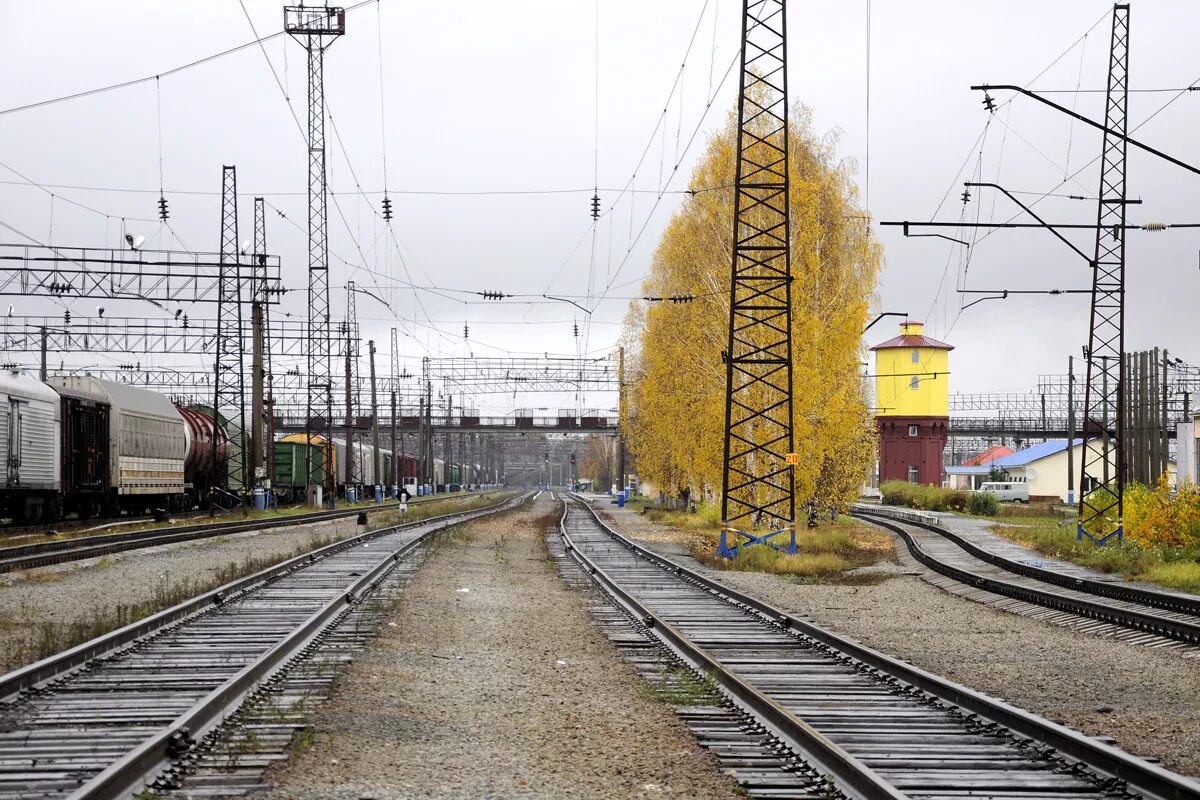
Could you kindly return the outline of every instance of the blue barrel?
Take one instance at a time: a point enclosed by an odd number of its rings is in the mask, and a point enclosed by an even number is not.
[[[624,491],[617,494],[617,502],[618,508],[623,508],[625,504],[626,498]]]
[[[260,487],[253,489],[253,505],[255,510],[261,511],[266,509],[266,495],[264,490]]]
[[[374,488],[374,497],[376,503],[383,503],[383,487],[377,484]]]
[[[346,494],[345,498],[347,503],[353,503],[357,502],[357,496],[355,488],[347,485],[346,490]]]

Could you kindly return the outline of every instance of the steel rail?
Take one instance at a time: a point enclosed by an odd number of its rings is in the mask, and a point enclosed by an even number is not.
[[[114,800],[127,797],[141,789],[147,777],[159,774],[170,764],[181,743],[187,744],[201,738],[241,704],[243,698],[287,661],[298,655],[343,611],[368,593],[404,558],[445,526],[428,531],[402,546],[363,575],[338,596],[328,602],[278,643],[120,760],[112,764],[70,795],[70,800]],[[482,509],[459,512],[438,518],[473,517],[495,512],[511,502],[511,497],[502,502]],[[429,524],[429,519],[410,524]]]
[[[977,558],[1011,572],[1044,582],[1082,591],[1102,597],[1141,604],[1170,611],[1200,616],[1200,597],[1185,595],[1067,575],[1057,571],[1019,562],[983,548],[959,534],[935,524],[900,518],[899,523],[915,526],[939,535],[955,544]],[[893,521],[897,520],[877,510],[857,506],[852,513],[857,516],[881,517]]]
[[[731,671],[706,650],[692,642],[687,636],[626,591],[589,557],[578,549],[566,529],[569,502],[564,501],[558,529],[566,552],[634,617],[640,619],[665,646],[688,664],[720,685],[733,703],[752,716],[808,764],[836,781],[836,786],[863,800],[904,800],[908,796],[893,787],[867,766],[811,726]]]
[[[439,523],[468,514],[496,511],[514,498],[507,497],[500,502],[477,509],[464,510],[399,524],[345,539],[292,558],[194,597],[172,607],[32,664],[27,665],[0,677],[0,701],[10,701],[23,692],[49,680],[60,678],[95,659],[110,654],[145,636],[187,619],[199,612],[224,604],[273,580],[327,556],[373,539],[412,527]]]
[[[925,550],[902,525],[908,524],[924,528],[916,522],[888,520],[884,517],[856,511],[852,515],[897,534],[903,539],[911,554],[921,563],[939,573],[962,583],[991,592],[1038,605],[1132,628],[1156,635],[1192,644],[1200,644],[1200,624],[1161,616],[1152,610],[1142,611],[1116,607],[1078,597],[1072,597],[1047,589],[1040,589],[982,575],[940,560]]]
[[[52,541],[4,547],[0,548],[0,573],[17,570],[34,568],[136,549],[225,535],[342,519],[360,514],[396,509],[395,505],[382,504],[371,507],[312,512],[271,520],[231,520],[92,536],[81,536]],[[473,492],[441,496],[433,495],[409,501],[410,506],[442,500],[481,496]]]
[[[705,576],[634,542],[601,520],[590,504],[580,501],[597,525],[619,544],[656,566],[704,589],[730,604],[755,610],[768,621],[834,649],[872,670],[888,675],[938,699],[1030,739],[1043,743],[1069,759],[1076,761],[1103,775],[1122,780],[1146,796],[1166,800],[1200,800],[1200,783],[1130,754],[1118,748],[946,679],[857,642],[840,636],[758,599]]]

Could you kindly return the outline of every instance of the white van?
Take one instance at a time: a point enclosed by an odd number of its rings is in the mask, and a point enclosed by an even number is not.
[[[1002,502],[1009,501],[1024,503],[1029,503],[1029,488],[1026,482],[984,482],[978,491],[992,493]]]

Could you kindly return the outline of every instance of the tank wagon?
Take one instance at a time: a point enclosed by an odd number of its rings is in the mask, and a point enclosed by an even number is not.
[[[71,512],[82,517],[151,510],[182,511],[196,506],[222,477],[228,448],[224,431],[203,414],[174,406],[165,396],[149,390],[84,375],[56,377],[48,384],[13,371],[0,374],[0,451],[5,457],[4,481],[0,486],[0,515],[19,521],[54,521]],[[216,459],[212,456],[214,437],[217,441]]]

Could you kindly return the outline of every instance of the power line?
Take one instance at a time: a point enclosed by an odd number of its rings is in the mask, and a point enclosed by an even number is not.
[[[236,53],[259,44],[285,35],[286,31],[281,30],[234,47],[166,70],[158,73],[56,97],[5,109],[0,109],[0,116],[26,111],[134,86],[153,80],[158,80]],[[359,0],[361,1],[345,8],[345,12],[350,12],[379,0]]]

